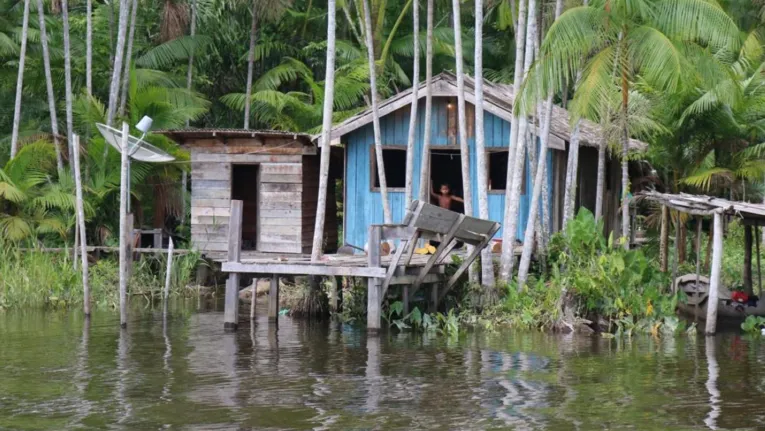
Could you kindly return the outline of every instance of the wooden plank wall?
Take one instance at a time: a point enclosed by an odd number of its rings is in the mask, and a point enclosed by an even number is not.
[[[287,163],[265,163],[260,165],[260,229],[258,251],[267,252],[298,253],[302,251],[301,243],[303,224],[301,204],[302,200],[303,164],[299,161]]]
[[[320,158],[307,156],[303,158],[303,176],[301,208],[302,212],[302,253],[311,253],[316,216],[318,198],[319,168]],[[337,250],[338,236],[337,201],[335,186],[335,178],[330,174],[330,181],[328,185],[326,215],[324,227],[324,252],[331,252]]]
[[[304,146],[299,142],[286,138],[268,139],[265,143],[258,138],[241,139],[197,139],[185,143],[191,154],[192,179],[191,208],[191,229],[193,246],[202,251],[223,252],[227,250],[227,241],[232,185],[231,164],[261,164],[261,176],[265,175],[265,191],[261,189],[261,210],[262,216],[260,230],[274,233],[285,230],[284,226],[274,225],[275,210],[289,210],[289,205],[300,208],[300,191],[288,191],[290,187],[298,190],[301,180],[301,162],[304,154],[315,154],[315,148]],[[295,240],[292,245],[274,242],[277,238],[268,235],[258,240],[266,247],[262,251],[293,252],[300,253],[299,240]],[[280,194],[279,200],[271,199],[274,193]],[[257,178],[252,178],[252,184],[257,185]],[[293,214],[292,220],[301,217]],[[283,171],[278,168],[285,165]],[[295,226],[289,226],[293,232]],[[287,217],[286,224],[291,223]]]

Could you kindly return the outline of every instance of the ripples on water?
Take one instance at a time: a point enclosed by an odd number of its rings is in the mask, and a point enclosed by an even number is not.
[[[223,334],[221,311],[191,311],[177,303],[165,322],[160,312],[135,313],[126,332],[119,329],[115,314],[97,313],[87,329],[78,313],[8,312],[0,315],[0,429],[55,429],[90,428],[147,429],[169,428],[195,430],[222,429],[516,429],[520,430],[669,429],[765,429],[765,358],[761,341],[728,334],[705,340],[704,336],[655,340],[644,337],[621,343],[596,337],[557,336],[533,332],[461,335],[459,339],[403,334],[367,338],[363,330],[337,324],[312,323],[280,317],[278,329],[260,316],[252,332],[246,323],[236,334]]]

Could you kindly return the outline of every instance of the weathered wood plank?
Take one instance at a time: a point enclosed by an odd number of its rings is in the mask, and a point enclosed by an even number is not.
[[[348,276],[382,278],[385,274],[385,268],[329,266],[316,265],[269,263],[246,263],[224,262],[222,265],[222,272],[229,272],[265,274],[272,274],[277,273],[283,275],[315,275],[338,276]]]
[[[192,208],[197,207],[222,208],[229,208],[230,204],[230,199],[223,199],[201,198],[197,198],[192,195],[191,204]]]
[[[201,251],[208,251],[223,252],[227,251],[227,242],[200,242],[192,241],[194,249]]]
[[[279,218],[283,217],[290,218],[300,218],[302,214],[302,210],[298,209],[286,209],[272,210],[260,210],[260,218]]]
[[[191,157],[191,162],[206,162],[229,163],[293,163],[298,162],[302,159],[302,155],[293,150],[286,154],[265,154],[261,153],[251,154],[230,154],[214,152],[203,152],[192,148]]]
[[[261,183],[302,183],[302,175],[296,174],[277,174],[265,173],[261,172]]]
[[[302,172],[302,163],[270,163],[266,164],[264,163],[260,168],[261,174],[283,174],[300,175]]]
[[[302,224],[302,220],[300,217],[278,218],[261,218],[260,221],[262,227],[281,226],[294,226],[298,231]]]
[[[220,146],[218,147],[200,147],[194,148],[194,153],[201,154],[215,154],[238,155],[267,155],[272,156],[295,155],[308,155],[315,151],[308,147],[303,147],[299,148],[295,147],[267,148],[263,148],[244,146]]]
[[[261,200],[260,204],[259,204],[261,211],[268,210],[301,210],[301,202],[297,202],[269,201]]]
[[[199,189],[206,189],[227,190],[230,194],[231,184],[231,180],[192,180],[192,189],[196,188]]]
[[[191,194],[192,198],[205,199],[223,199],[230,202],[231,192],[230,188],[222,189],[210,189],[198,187],[192,187],[192,190]]]
[[[293,202],[291,201],[300,202],[301,200],[301,192],[271,192],[261,191],[260,195],[262,201],[272,201]]]
[[[260,188],[262,192],[302,192],[302,185],[294,183],[263,183]]]
[[[279,274],[273,274],[271,279],[269,291],[268,319],[274,321],[278,319],[279,311]],[[253,295],[253,303],[255,303],[255,298]]]
[[[258,250],[263,252],[278,253],[301,253],[302,251],[300,244],[296,243],[290,244],[268,243],[262,242],[259,244],[260,250]]]
[[[229,216],[191,216],[191,225],[227,225],[229,221]]]
[[[191,178],[193,180],[230,180],[231,174],[230,170],[198,170],[192,169]]]
[[[191,207],[191,213],[192,217],[197,216],[207,216],[226,217],[230,217],[231,213],[229,208],[202,207]]]

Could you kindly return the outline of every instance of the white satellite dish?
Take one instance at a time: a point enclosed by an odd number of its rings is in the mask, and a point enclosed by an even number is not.
[[[129,157],[135,160],[152,163],[169,162],[176,159],[160,149],[144,141],[143,137],[139,139],[129,134],[128,139],[128,153]],[[109,144],[114,147],[117,151],[122,152],[122,132],[105,124],[97,123],[96,125],[100,132]]]

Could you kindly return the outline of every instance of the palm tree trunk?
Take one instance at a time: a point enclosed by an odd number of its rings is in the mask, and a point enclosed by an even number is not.
[[[519,0],[518,18],[515,29],[515,39],[516,45],[513,90],[514,96],[520,92],[523,68],[523,63],[525,48],[525,38],[527,11],[526,13],[527,0]],[[511,276],[514,257],[514,246],[510,242],[510,238],[515,236],[513,232],[512,236],[507,228],[503,228],[502,251],[500,262],[500,280],[508,282]],[[518,132],[520,117],[514,113],[511,122],[511,126],[510,141],[508,146],[509,154],[508,167],[515,165],[515,147],[518,140]],[[507,202],[510,197],[511,193],[512,171],[508,169],[506,179],[506,190],[505,197]],[[503,221],[503,226],[506,226],[510,218],[510,211],[506,204]]]
[[[196,31],[196,0],[191,0],[190,13],[190,36],[194,38]],[[190,92],[192,88],[193,66],[194,64],[194,50],[192,49],[189,57],[187,73],[187,90]],[[190,124],[188,118],[186,122],[186,127],[188,128]]]
[[[124,62],[124,69],[122,77],[122,85],[119,112],[122,117],[125,113],[126,104],[128,97],[128,89],[130,74],[130,69],[132,61],[132,53],[136,23],[138,4],[138,0],[132,0],[130,24],[128,36],[126,52]]]
[[[507,184],[504,232],[503,239],[503,256],[505,252],[504,247],[508,248],[508,259],[503,263],[502,280],[511,280],[514,262],[513,251],[516,238],[519,215],[521,188],[523,183],[522,178],[524,174],[524,164],[526,155],[528,124],[527,118],[521,117],[518,122],[518,132],[516,146],[510,150],[513,155],[511,169],[507,170],[510,180]],[[527,26],[522,79],[525,79],[534,57],[534,46],[537,29],[537,0],[529,0],[528,9]],[[511,140],[512,138],[512,125],[511,127]],[[521,80],[517,83],[520,87]]]
[[[630,247],[629,240],[630,218],[629,213],[629,198],[628,200],[629,188],[628,153],[629,149],[628,114],[628,94],[629,88],[626,74],[626,70],[622,69],[621,85],[622,93],[622,173],[622,237],[625,250],[629,250]]]
[[[349,2],[345,2],[342,8],[345,17],[349,27],[352,33],[360,45],[364,45],[364,41],[359,32],[350,14],[348,7]]]
[[[40,34],[40,39],[42,50],[44,71],[45,75],[49,109],[51,122],[51,131],[56,150],[57,168],[60,175],[63,170],[63,158],[58,128],[54,89],[53,88],[47,32],[46,30],[44,6],[42,0],[37,0],[38,15]]]
[[[306,15],[301,32],[301,39],[304,39],[308,23],[310,19],[310,13],[311,15],[313,1],[312,0],[308,0],[308,4],[306,10]]]
[[[475,133],[478,187],[477,186],[479,217],[483,219],[489,219],[487,154],[485,148],[484,107],[482,53],[483,29],[483,0],[475,0],[475,57],[474,61],[475,79]],[[491,248],[487,247],[481,253],[481,284],[488,289],[484,289],[484,303],[493,303],[496,298],[496,293],[493,289],[495,284]]]
[[[126,41],[128,22],[128,15],[129,5],[128,0],[120,0],[119,11],[119,16],[117,36],[112,74],[110,86],[109,99],[107,111],[107,125],[112,125],[116,112],[120,89],[120,80],[123,63],[124,53]],[[108,145],[105,149],[107,151]]]
[[[538,217],[540,197],[545,179],[545,170],[547,158],[546,154],[549,144],[549,139],[553,107],[553,94],[550,92],[545,103],[545,113],[543,121],[541,140],[530,205],[523,245],[523,250],[519,266],[518,281],[518,285],[519,289],[523,287],[527,281],[533,248],[535,224]],[[562,0],[556,0],[555,19],[557,20],[562,12],[563,6]],[[532,142],[531,152],[536,142]]]
[[[431,135],[432,105],[432,90],[431,86],[432,76],[433,44],[434,0],[427,0],[426,61],[426,76],[425,80],[426,98],[424,121],[423,127],[424,133],[423,146],[421,158],[421,163],[419,191],[420,201],[429,202],[431,190],[430,189],[430,155]]]
[[[363,0],[365,31],[367,50],[367,56],[369,68],[370,89],[370,93],[373,116],[373,126],[375,150],[377,166],[377,171],[380,187],[380,191],[383,209],[384,221],[387,224],[392,223],[392,219],[387,190],[387,183],[384,164],[378,108],[377,96],[375,56],[369,0]]]
[[[323,105],[323,118],[321,144],[320,171],[318,199],[311,258],[313,262],[318,261],[322,253],[323,234],[326,211],[326,203],[330,154],[330,146],[334,93],[335,57],[336,5],[335,0],[328,0],[327,13],[327,52],[325,82],[325,91]]]
[[[405,204],[405,212],[409,207],[412,201],[413,192],[414,158],[415,145],[417,126],[419,79],[420,57],[419,48],[419,34],[420,24],[419,19],[418,0],[413,0],[413,74],[412,81],[413,85],[410,109],[410,116],[407,145],[406,162],[405,193],[404,206]]]
[[[25,0],[24,5],[21,42],[16,89],[11,142],[10,159],[14,158],[18,150],[18,141],[21,116],[21,105],[24,73],[29,17],[30,0]]]
[[[245,98],[244,123],[243,129],[249,129],[250,111],[251,103],[252,85],[255,51],[255,47],[257,28],[257,12],[256,7],[257,3],[253,0],[252,14],[248,59],[248,67]]]
[[[80,146],[79,136],[73,135],[74,139],[72,143],[73,153],[73,169],[75,178],[76,196],[77,225],[79,229],[83,291],[83,311],[86,317],[90,315],[90,299],[89,274],[86,232],[81,175],[79,146]]]
[[[597,181],[596,186],[596,193],[595,214],[594,214],[596,221],[601,219],[603,215],[603,203],[605,191],[605,173],[606,151],[606,144],[605,140],[601,140],[598,147]]]
[[[62,8],[63,33],[64,55],[65,83],[65,97],[66,109],[65,107],[67,130],[67,141],[69,144],[69,149],[68,154],[71,161],[73,158],[72,139],[74,134],[73,125],[73,92],[72,87],[71,62],[70,35],[68,9],[68,0],[62,0],[61,4]]]
[[[88,95],[92,97],[92,35],[92,12],[92,0],[87,0],[86,3],[86,90]]]

